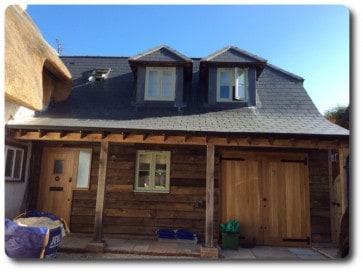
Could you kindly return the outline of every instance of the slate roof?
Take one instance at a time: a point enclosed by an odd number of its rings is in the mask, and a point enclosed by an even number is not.
[[[72,74],[74,83],[72,92],[66,101],[50,105],[46,110],[36,113],[34,117],[21,120],[12,120],[7,123],[7,127],[29,129],[33,128],[44,129],[55,128],[65,130],[78,129],[100,131],[130,131],[170,133],[188,133],[254,134],[313,136],[349,136],[349,131],[328,121],[319,112],[304,88],[302,78],[266,63],[256,84],[256,97],[257,103],[256,107],[243,107],[239,106],[224,108],[207,105],[203,95],[205,84],[202,84],[199,73],[200,58],[192,58],[192,77],[190,87],[186,91],[185,107],[181,108],[156,106],[152,107],[137,106],[134,101],[134,94],[135,78],[127,57],[69,56],[60,57]],[[86,76],[96,68],[112,68],[107,80],[98,82],[89,82]]]

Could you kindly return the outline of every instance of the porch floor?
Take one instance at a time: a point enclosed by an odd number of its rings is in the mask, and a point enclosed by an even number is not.
[[[159,241],[155,239],[142,239],[142,237],[135,238],[115,236],[111,235],[103,237],[105,244],[104,253],[99,253],[91,252],[87,249],[87,245],[92,241],[92,235],[81,234],[77,233],[71,233],[64,237],[56,255],[56,259],[200,259],[200,250],[201,244],[197,243],[187,242]],[[331,244],[317,244],[309,248],[280,247],[266,246],[257,246],[253,248],[240,248],[237,250],[223,250],[218,246],[220,254],[219,259],[229,259],[233,260],[244,259],[292,260],[295,259],[316,260],[337,259],[337,249],[335,245]]]

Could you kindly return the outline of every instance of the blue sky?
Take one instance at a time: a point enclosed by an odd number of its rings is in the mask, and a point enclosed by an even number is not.
[[[304,86],[321,113],[338,105],[345,106],[349,104],[349,9],[342,5],[226,5],[219,4],[209,5],[62,5],[27,5],[27,11],[51,46],[57,47],[56,40],[59,40],[63,48],[62,55],[132,56],[162,44],[167,45],[189,57],[204,57],[228,45],[232,45],[264,58],[272,64],[304,78]]]

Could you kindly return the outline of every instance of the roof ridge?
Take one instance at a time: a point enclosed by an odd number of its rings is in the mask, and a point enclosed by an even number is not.
[[[217,51],[201,59],[201,61],[209,61],[217,56],[218,56],[230,50],[233,50],[239,53],[255,59],[261,62],[263,62],[267,63],[267,60],[249,52],[245,50],[243,50],[235,46],[229,45],[228,45]]]
[[[145,51],[134,56],[129,58],[129,60],[135,60],[135,61],[145,56],[153,53],[163,48],[174,54],[185,61],[190,62],[192,62],[192,59],[191,59],[178,51],[174,49],[169,46],[165,45],[160,45]]]

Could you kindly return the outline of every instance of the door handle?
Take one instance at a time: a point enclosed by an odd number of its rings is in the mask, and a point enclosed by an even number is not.
[[[69,180],[70,184],[72,182],[72,178],[70,176]]]

